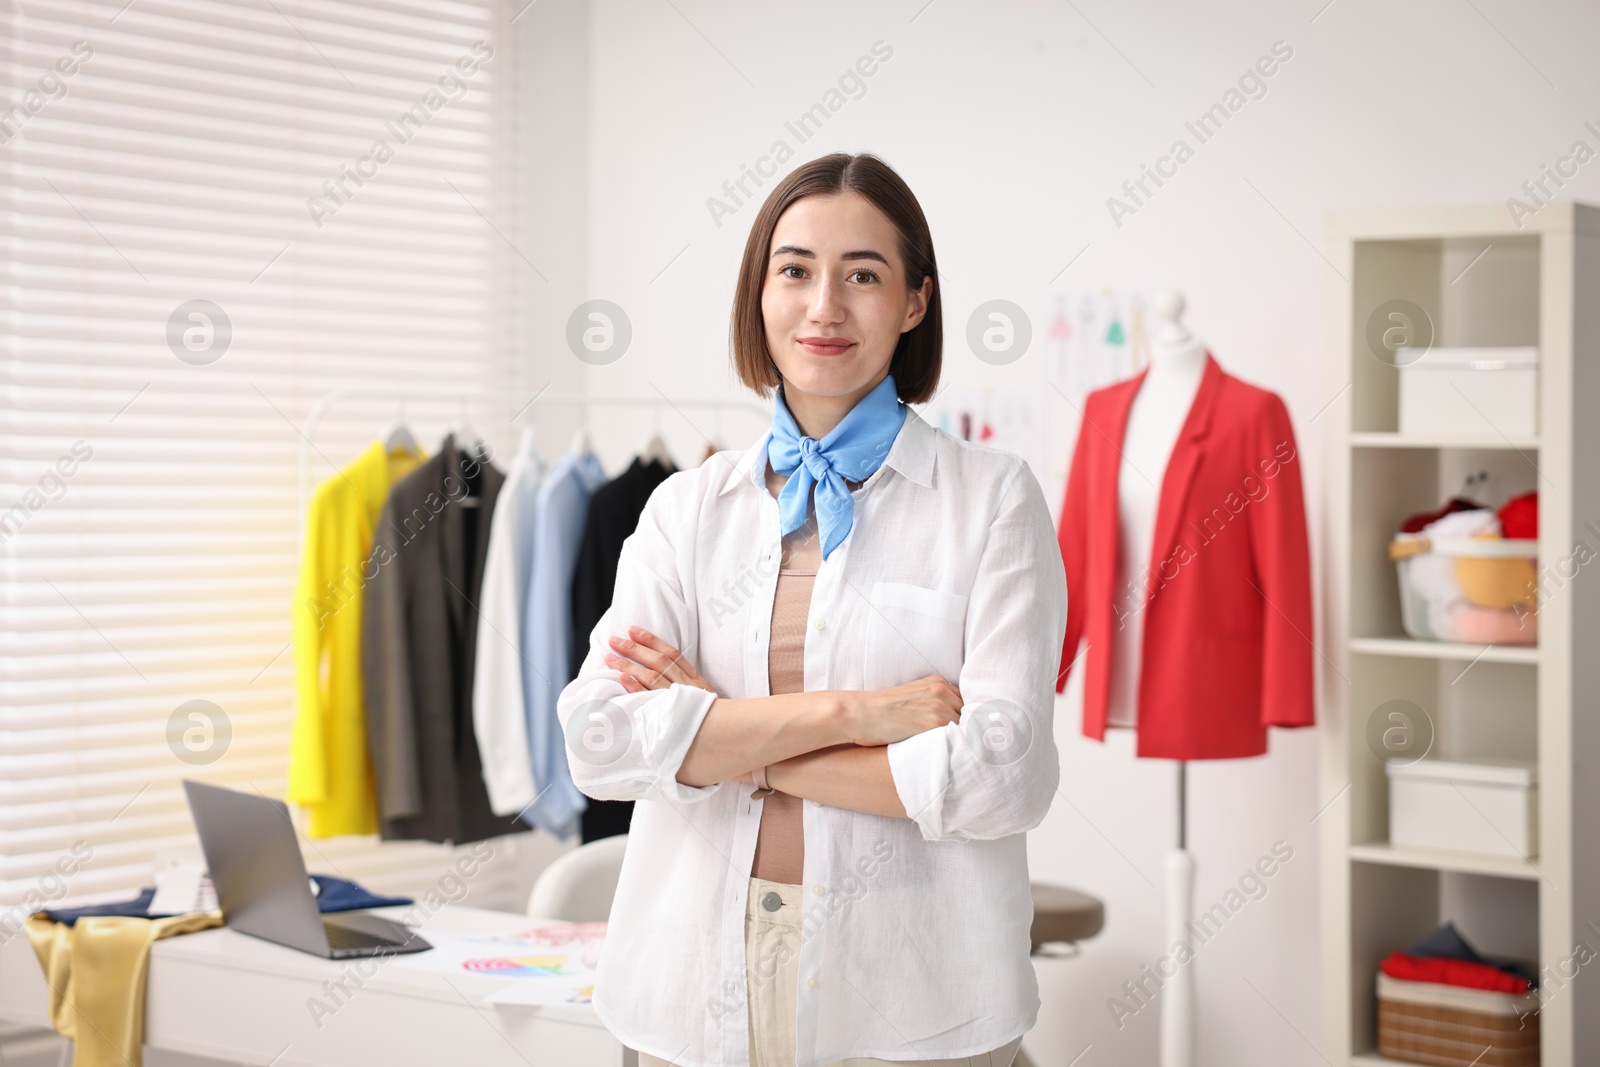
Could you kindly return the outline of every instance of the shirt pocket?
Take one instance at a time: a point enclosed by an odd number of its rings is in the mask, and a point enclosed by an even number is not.
[[[867,691],[893,687],[933,673],[957,685],[964,657],[964,621],[969,597],[908,583],[875,581],[870,592],[863,648],[864,659],[863,686]]]

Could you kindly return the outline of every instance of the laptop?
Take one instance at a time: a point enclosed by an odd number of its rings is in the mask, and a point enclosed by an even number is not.
[[[353,911],[326,918],[320,913],[296,838],[296,832],[287,806],[281,801],[185,779],[183,784],[225,924],[243,933],[329,959],[361,958],[423,951],[433,947],[409,927],[369,913]]]

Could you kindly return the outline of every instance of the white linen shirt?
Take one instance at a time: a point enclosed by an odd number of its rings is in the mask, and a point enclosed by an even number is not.
[[[909,411],[882,465],[854,492],[853,530],[818,569],[810,602],[804,660],[805,690],[879,690],[935,672],[957,683],[964,701],[960,720],[886,746],[895,787],[910,819],[868,814],[811,801],[803,807],[803,905],[797,1000],[797,1067],[819,1067],[847,1057],[942,1059],[986,1053],[1032,1028],[1040,1002],[1029,954],[1032,912],[1024,833],[1043,821],[1060,780],[1052,729],[1054,686],[1067,615],[1064,569],[1046,501],[1026,462],[1011,453],[959,440]],[[747,1067],[749,1060],[744,919],[762,804],[747,781],[688,786],[675,777],[714,699],[768,696],[768,642],[781,547],[778,504],[765,485],[768,433],[745,452],[719,451],[698,468],[674,473],[655,490],[621,552],[613,602],[591,634],[583,667],[557,700],[574,782],[590,798],[637,800],[592,999],[599,1018],[627,1046],[687,1067]],[[717,692],[676,683],[665,689],[629,694],[602,658],[633,623],[677,646]]]
[[[537,794],[529,756],[523,650],[526,604],[535,548],[536,507],[545,470],[533,432],[525,430],[492,514],[478,609],[480,622],[475,651],[473,695],[474,733],[480,753],[483,778],[493,814],[512,817],[529,808]]]

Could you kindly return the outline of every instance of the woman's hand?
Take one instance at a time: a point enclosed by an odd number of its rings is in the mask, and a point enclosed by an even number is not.
[[[717,692],[699,673],[695,667],[679,650],[642,627],[629,626],[629,637],[613,636],[608,640],[613,652],[605,657],[605,665],[621,672],[621,682],[630,693],[666,688],[675,682]]]
[[[959,720],[962,698],[956,686],[939,675],[930,675],[901,685],[876,691],[845,691],[841,693],[845,710],[845,730],[850,741],[857,745],[871,746],[886,745]]]

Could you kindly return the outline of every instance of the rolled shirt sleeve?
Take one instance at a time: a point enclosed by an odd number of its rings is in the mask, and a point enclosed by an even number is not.
[[[1060,781],[1059,759],[1053,736],[1054,686],[1066,628],[1067,592],[1060,550],[1041,488],[1021,459],[1004,483],[973,584],[965,624],[965,654],[958,684],[963,700],[960,720],[887,745],[890,768],[899,798],[926,841],[991,839],[1029,831],[1042,822]]]
[[[680,683],[649,692],[631,693],[622,686],[620,672],[605,665],[610,636],[624,636],[632,624],[656,634],[696,662],[695,626],[684,595],[678,552],[693,552],[693,515],[677,516],[670,477],[653,492],[633,533],[622,544],[612,602],[588,637],[588,649],[578,673],[557,699],[557,714],[563,729],[568,764],[574,784],[584,795],[600,800],[635,800],[656,797],[688,803],[705,799],[725,783],[696,787],[677,782],[678,771],[717,693]]]

